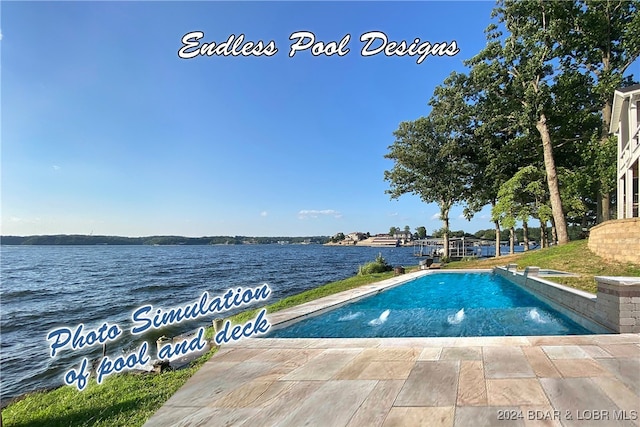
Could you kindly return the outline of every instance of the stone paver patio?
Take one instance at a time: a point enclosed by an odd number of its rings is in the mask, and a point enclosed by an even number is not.
[[[638,426],[640,413],[640,336],[636,334],[557,337],[394,338],[375,339],[248,339],[222,348],[147,422],[147,426],[505,426]]]

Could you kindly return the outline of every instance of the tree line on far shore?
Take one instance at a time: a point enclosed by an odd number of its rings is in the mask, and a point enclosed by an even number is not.
[[[90,235],[47,235],[25,236],[0,236],[0,244],[5,245],[219,245],[274,244],[282,243],[293,244],[322,244],[332,241],[338,241],[346,238],[342,232],[332,236],[288,237],[263,237],[229,236],[192,237],[176,236],[161,236],[133,237]],[[449,229],[448,236],[453,237],[466,237],[487,240],[494,240],[497,232],[493,229],[482,229],[472,234],[461,230],[453,231]],[[429,237],[442,238],[446,232],[444,228],[433,230],[427,237],[427,229],[420,225],[410,237],[414,239],[423,239]],[[538,242],[542,241],[540,228],[531,226],[528,230],[528,239]],[[572,240],[580,239],[585,237],[583,232],[579,227],[571,226],[568,230]],[[514,235],[516,241],[525,241],[525,234],[522,228],[515,228]],[[401,231],[396,227],[390,227],[389,237]],[[408,232],[408,225],[403,231]],[[369,237],[370,233],[363,233]]]
[[[415,232],[411,233],[411,229],[408,225],[401,229],[399,227],[391,226],[387,236],[405,239],[414,240],[433,238],[439,239],[445,236],[456,238],[467,238],[485,240],[496,240],[497,234],[495,229],[481,229],[472,234],[463,230],[448,230],[443,227],[439,229],[433,230],[428,236],[426,227],[420,226],[415,228]],[[514,242],[524,242],[528,248],[528,243],[532,241],[536,243],[536,246],[543,246],[552,239],[551,231],[549,228],[543,229],[539,227],[529,227],[525,230],[523,227],[513,228],[512,238]],[[568,228],[568,233],[571,240],[578,240],[586,238],[588,234],[587,230],[577,225],[570,225]],[[329,238],[330,242],[335,243],[346,239],[347,237],[344,233],[340,232]],[[365,233],[358,233],[362,239],[372,237],[371,233],[367,232]]]
[[[194,237],[172,236],[125,237],[117,236],[78,235],[40,235],[36,236],[0,236],[0,244],[5,245],[205,245],[275,244],[279,243],[302,244],[324,244],[330,239],[325,236],[295,237],[263,237],[229,236]]]
[[[584,229],[614,217],[616,178],[616,139],[609,135],[614,90],[634,84],[633,75],[626,74],[640,53],[640,1],[608,0],[537,1],[499,0],[492,13],[494,20],[485,30],[487,41],[486,47],[465,62],[466,73],[453,72],[436,88],[430,101],[431,111],[427,116],[401,123],[394,133],[395,140],[385,157],[395,162],[393,168],[383,173],[390,186],[387,192],[393,199],[405,194],[417,194],[425,203],[438,203],[445,231],[445,252],[449,228],[449,211],[453,205],[463,205],[469,219],[484,206],[491,205],[496,238],[499,242],[501,226],[514,238],[516,222],[521,222],[525,236],[533,219],[539,222],[544,237],[551,228],[551,243],[564,244],[570,240],[569,225],[574,224]]]

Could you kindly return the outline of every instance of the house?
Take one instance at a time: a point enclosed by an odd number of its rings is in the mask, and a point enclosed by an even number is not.
[[[356,242],[366,239],[368,237],[364,234],[366,233],[357,232],[353,232],[346,235],[345,238],[353,241]]]
[[[618,140],[617,159],[617,219],[640,217],[638,204],[639,200],[640,130],[640,83],[622,89],[616,90],[614,96],[610,128],[610,133],[616,135]]]
[[[412,239],[412,235],[410,231],[397,231],[393,234],[393,238],[405,241],[409,241]]]
[[[378,235],[367,240],[369,241],[368,245],[371,246],[396,247],[399,246],[400,242],[399,240],[393,237],[386,235]]]
[[[640,84],[616,90],[614,94],[611,117],[610,132],[617,136],[617,219],[603,222],[590,229],[588,246],[591,251],[604,258],[621,262],[627,262],[640,265],[640,219],[638,203],[639,199],[640,117]]]

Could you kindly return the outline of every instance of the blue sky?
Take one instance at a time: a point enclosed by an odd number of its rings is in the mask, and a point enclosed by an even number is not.
[[[436,85],[485,45],[484,30],[489,23],[493,2],[242,2],[236,3],[216,2],[2,2],[2,62],[2,234],[105,234],[129,236],[168,234],[191,236],[222,235],[275,236],[332,235],[340,231],[387,232],[390,226],[440,228],[437,205],[422,203],[416,195],[390,200],[382,173],[394,165],[384,157],[399,123],[429,114],[428,101]],[[224,42],[232,35],[244,34],[246,41],[274,41],[278,51],[274,56],[203,56],[182,60],[178,55],[185,33],[203,31],[202,42]],[[361,34],[381,30],[393,41],[456,42],[460,52],[452,57],[429,56],[419,65],[416,56],[361,56]],[[313,31],[317,41],[337,42],[350,33],[349,52],[343,56],[313,56],[308,49],[289,57],[290,35],[298,31]],[[460,218],[461,208],[452,209],[452,228],[473,231],[492,227],[486,208],[470,222]]]

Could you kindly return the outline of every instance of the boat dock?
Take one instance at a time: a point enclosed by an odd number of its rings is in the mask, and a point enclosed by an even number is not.
[[[449,259],[457,261],[466,258],[482,257],[482,250],[478,243],[482,242],[478,239],[475,239],[462,237],[463,238],[449,238]],[[414,249],[414,256],[420,257],[439,258],[444,255],[444,239],[440,238],[428,238],[414,241],[413,245]]]

